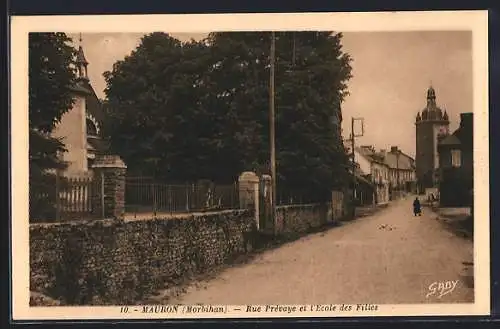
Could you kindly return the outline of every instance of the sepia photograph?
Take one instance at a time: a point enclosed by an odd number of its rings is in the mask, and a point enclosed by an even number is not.
[[[395,305],[424,308],[399,314],[430,313],[486,314],[489,308],[489,269],[478,272],[489,259],[487,137],[478,127],[487,127],[487,89],[483,58],[473,28],[425,27],[358,30],[331,23],[331,28],[303,29],[287,26],[280,29],[220,29],[201,31],[148,28],[146,22],[142,32],[77,29],[81,24],[65,28],[25,30],[25,93],[24,161],[26,181],[26,218],[13,219],[25,232],[12,242],[25,251],[26,292],[13,299],[27,311],[66,314],[59,307],[77,307],[71,317],[78,317],[79,310],[109,307],[114,317],[178,317],[361,316],[387,315]],[[487,17],[469,12],[472,17]]]

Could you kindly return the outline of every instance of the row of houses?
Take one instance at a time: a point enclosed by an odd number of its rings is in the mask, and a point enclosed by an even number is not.
[[[354,157],[357,182],[356,191],[356,198],[359,204],[382,204],[386,203],[402,194],[415,191],[416,178],[415,163],[414,159],[402,151],[396,146],[392,146],[390,151],[384,150],[377,151],[372,145],[364,145],[354,148]],[[348,152],[352,157],[352,149],[348,148]]]

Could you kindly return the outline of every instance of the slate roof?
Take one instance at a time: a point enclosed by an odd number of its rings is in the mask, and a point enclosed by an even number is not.
[[[109,151],[109,142],[100,138],[88,138],[87,140],[88,146],[90,146],[91,151],[92,149],[96,151],[96,153],[105,153],[108,149]]]
[[[461,120],[459,128],[452,133],[453,134],[448,135],[438,142],[438,146],[456,146],[463,145],[461,147],[472,148],[473,144],[473,113],[461,113]]]
[[[375,162],[383,165],[386,164],[385,159],[384,161],[384,156],[382,153],[378,153],[374,151],[374,150],[367,147],[355,147],[356,151],[362,156],[366,159],[371,162]]]
[[[385,155],[385,161],[391,169],[409,170],[413,170],[414,169],[413,160],[412,162],[413,159],[402,152],[399,155],[399,159],[397,154],[395,153],[387,152]]]
[[[399,156],[399,160],[397,154],[389,152],[375,152],[372,148],[366,147],[355,147],[356,151],[362,156],[369,161],[387,165],[390,169],[413,170],[415,167],[413,158],[404,153],[400,151]]]
[[[82,46],[79,46],[79,48],[77,52],[76,61],[77,64],[81,64],[85,65],[89,64],[85,57],[84,52]]]
[[[71,90],[77,93],[81,94],[88,95],[92,94],[93,91],[89,90],[85,85],[83,85],[78,81],[77,83],[70,87]]]
[[[454,134],[452,134],[447,136],[439,142],[439,145],[460,145],[461,143],[457,136]]]

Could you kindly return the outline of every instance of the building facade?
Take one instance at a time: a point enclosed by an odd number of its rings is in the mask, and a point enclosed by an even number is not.
[[[385,161],[389,168],[389,179],[391,190],[395,190],[409,192],[414,192],[416,188],[416,175],[415,160],[411,157],[403,152],[396,146],[391,146],[390,151],[384,153]]]
[[[377,153],[373,146],[363,146],[355,148],[355,157],[356,161],[359,165],[360,170],[363,176],[372,184],[374,193],[373,198],[373,202],[376,204],[383,204],[389,202],[389,167],[385,162],[383,154]]]
[[[396,198],[398,193],[402,194],[416,191],[416,175],[415,160],[395,146],[391,147],[390,151],[382,150],[377,152],[373,146],[369,145],[356,147],[354,152],[357,169],[360,175],[366,179],[373,185],[374,195],[374,203],[382,204]]]
[[[376,187],[376,204],[384,204],[390,201],[389,181],[389,166],[385,162],[383,157],[378,154],[371,155],[374,160],[372,164],[371,178]]]
[[[64,173],[67,176],[87,176],[91,174],[91,166],[96,156],[107,152],[108,146],[102,137],[101,127],[104,119],[104,115],[101,104],[88,78],[87,70],[88,64],[81,44],[78,49],[76,61],[77,77],[76,82],[72,89],[74,93],[74,102],[73,107],[62,116],[61,120],[56,126],[52,133],[54,137],[60,138],[65,145],[67,151],[62,154],[62,158],[68,165]]]
[[[427,105],[422,111],[417,113],[415,124],[416,128],[416,155],[415,159],[416,165],[416,174],[418,191],[422,192],[427,188],[432,188],[437,186],[437,170],[439,166],[438,139],[442,136],[449,134],[449,120],[447,112],[438,107],[436,101],[436,94],[434,88],[430,87],[427,92]]]
[[[438,144],[439,158],[439,186],[440,202],[441,206],[452,206],[456,207],[465,206],[471,206],[472,202],[473,190],[473,113],[462,113],[460,117],[460,125],[458,129],[451,134],[445,136],[441,136]]]

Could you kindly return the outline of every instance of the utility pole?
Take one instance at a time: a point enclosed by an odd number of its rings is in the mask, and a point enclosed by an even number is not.
[[[271,207],[274,226],[274,231],[276,234],[276,193],[277,195],[276,186],[276,161],[275,138],[275,33],[273,30],[271,33],[270,66],[270,78],[269,101],[269,105],[270,109],[269,113],[270,135],[270,154],[271,174],[272,194],[271,192],[272,199],[272,203]]]
[[[357,118],[353,117],[351,120],[351,136],[352,158],[352,164],[353,186],[353,190],[352,192],[353,202],[354,204],[356,197],[356,172],[355,151],[355,137],[360,137],[364,135],[364,119],[362,118]],[[354,129],[354,125],[355,121],[361,121],[362,125],[362,130],[361,134],[356,135]],[[353,217],[355,216],[355,206],[353,203]]]
[[[400,177],[399,162],[400,150],[398,149],[397,148],[396,153],[397,166],[396,177],[396,186],[398,195],[398,199],[401,195],[400,186]]]
[[[354,127],[354,123],[355,119],[353,118],[352,117],[351,124],[351,138],[352,158],[352,162],[353,182],[353,190],[352,192],[353,202],[356,198],[356,171],[355,152],[355,146]]]

